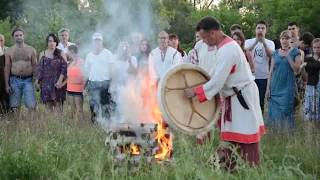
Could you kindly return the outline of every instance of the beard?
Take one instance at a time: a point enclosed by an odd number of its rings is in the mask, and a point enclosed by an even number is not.
[[[23,40],[16,40],[17,45],[18,44],[21,44],[25,41]]]

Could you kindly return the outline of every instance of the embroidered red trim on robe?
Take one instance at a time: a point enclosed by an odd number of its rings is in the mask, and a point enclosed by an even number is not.
[[[234,65],[231,70],[230,73],[231,74],[233,74],[234,73],[236,69],[236,65]]]
[[[196,88],[195,87],[195,91],[197,96],[200,103],[204,102],[208,100],[205,95],[205,93],[203,87],[204,86],[200,86]]]
[[[259,127],[259,131],[257,133],[253,134],[243,134],[232,132],[221,132],[221,140],[228,141],[232,141],[236,142],[249,144],[250,143],[255,143],[260,141],[260,135],[261,135],[265,134],[265,130],[264,125],[263,125]]]

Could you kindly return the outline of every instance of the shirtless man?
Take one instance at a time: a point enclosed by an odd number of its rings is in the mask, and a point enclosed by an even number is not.
[[[13,30],[12,35],[15,42],[16,42],[14,46],[8,48],[5,54],[5,81],[6,91],[10,96],[10,108],[14,109],[19,113],[21,105],[22,95],[24,95],[25,105],[30,111],[34,111],[36,106],[36,101],[33,77],[36,72],[37,61],[35,49],[28,45],[24,44],[24,32],[21,28],[17,28]]]

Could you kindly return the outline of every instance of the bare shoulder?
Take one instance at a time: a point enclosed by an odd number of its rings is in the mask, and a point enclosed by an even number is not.
[[[31,47],[33,46],[27,45],[25,46],[26,50],[28,50],[30,52],[36,52],[35,48]]]
[[[12,55],[12,51],[13,53],[15,49],[15,46],[12,46],[8,48],[7,47],[6,54],[11,55]]]

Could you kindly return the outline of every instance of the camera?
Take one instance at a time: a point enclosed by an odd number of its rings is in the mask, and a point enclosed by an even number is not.
[[[130,51],[130,49],[128,47],[124,46],[123,49],[123,54],[126,55],[124,56],[129,55]]]

